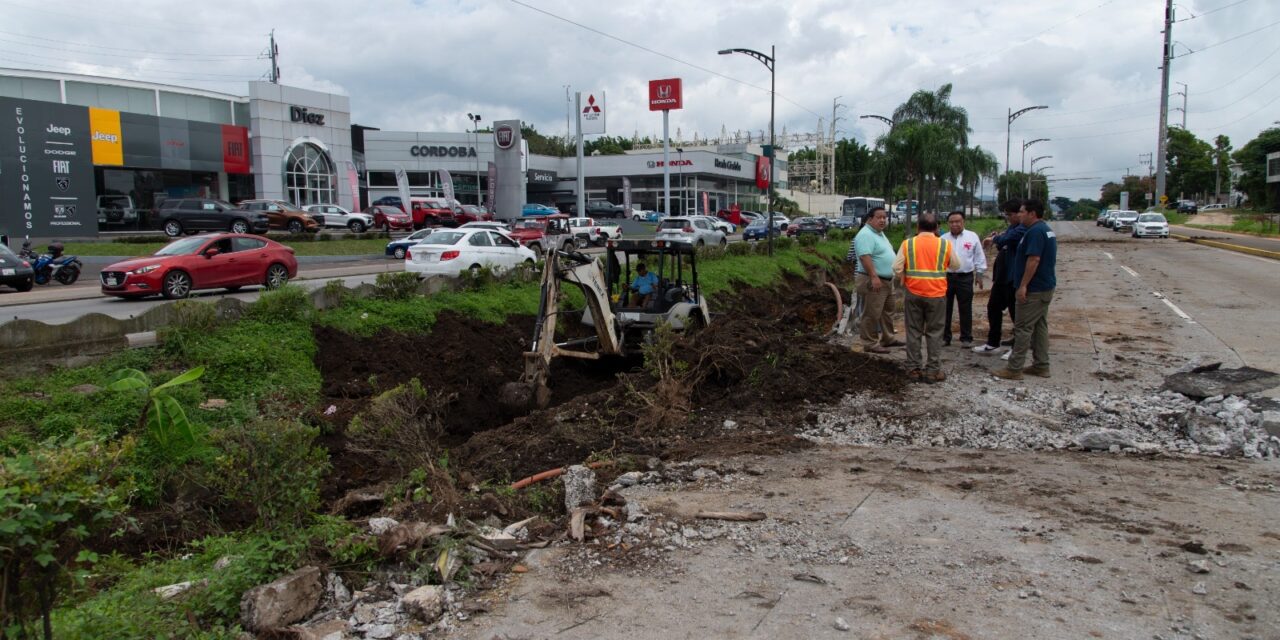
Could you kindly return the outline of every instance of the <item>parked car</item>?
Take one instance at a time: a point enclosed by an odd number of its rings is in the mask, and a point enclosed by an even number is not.
[[[505,234],[485,229],[437,229],[408,249],[404,270],[422,275],[447,275],[456,276],[461,272],[468,269],[476,271],[483,267],[488,267],[496,271],[503,271],[521,264],[532,266],[536,263],[537,255],[530,249],[521,245]]]
[[[553,207],[547,205],[534,203],[526,203],[522,208],[521,217],[533,217],[560,214],[559,210]]]
[[[314,204],[302,207],[307,213],[321,216],[324,228],[346,228],[355,233],[362,233],[373,226],[373,216],[366,213],[352,212],[340,206],[331,204]]]
[[[775,211],[772,218],[774,226],[781,230],[785,230],[791,222],[789,218],[780,212]]]
[[[255,199],[240,202],[239,206],[240,210],[264,213],[267,217],[270,229],[286,231],[295,234],[306,232],[318,232],[322,227],[323,216],[319,214],[310,214],[297,206],[285,201],[269,199]]]
[[[655,240],[663,240],[688,243],[698,247],[710,245],[715,246],[723,246],[727,244],[726,235],[723,231],[716,228],[707,220],[701,217],[681,216],[671,216],[659,223],[655,236]]]
[[[408,230],[413,228],[412,218],[398,207],[389,205],[374,205],[368,208],[365,213],[371,215],[373,220],[373,226],[387,232],[395,230]]]
[[[1132,237],[1155,237],[1168,238],[1170,233],[1168,222],[1164,215],[1157,213],[1143,213],[1137,217],[1137,219],[1132,226]]]
[[[589,244],[602,246],[611,238],[616,239],[622,236],[621,227],[616,223],[606,224],[593,218],[585,217],[569,218],[570,232],[577,238],[582,238]]]
[[[1193,201],[1184,200],[1179,202],[1176,209],[1178,213],[1195,215],[1197,212],[1197,204]]]
[[[762,221],[748,225],[743,232],[743,240],[763,240],[767,238],[768,224]],[[773,237],[777,237],[781,234],[778,229],[774,228],[772,232]]]
[[[801,217],[787,227],[786,232],[787,236],[798,236],[807,234],[821,237],[825,237],[827,232],[826,225],[819,218],[813,217]]]
[[[702,219],[708,222],[715,228],[723,232],[727,236],[732,235],[736,230],[736,225],[729,221],[715,216],[697,215],[688,217]]]
[[[1108,226],[1108,220],[1113,210],[1104,210],[1099,213],[1097,217],[1095,222],[1096,226]]]
[[[168,237],[173,238],[186,234],[191,234],[203,231],[230,231],[234,233],[265,233],[269,227],[269,220],[265,213],[240,209],[222,200],[203,198],[171,198],[162,202],[156,214],[160,227]]]
[[[138,221],[139,211],[130,195],[99,195],[97,199],[98,224],[132,224]]]
[[[492,221],[473,221],[462,224],[459,228],[482,228],[501,232],[509,235],[511,230],[510,226],[504,222]]]
[[[474,222],[489,222],[494,220],[494,216],[484,207],[476,205],[460,205],[461,211],[455,211],[454,217],[459,226]]]
[[[626,209],[621,205],[616,205],[606,200],[596,199],[586,201],[586,212],[584,217],[609,218],[621,218],[626,217]],[[571,213],[577,213],[577,208],[574,204],[570,209]]]
[[[459,214],[463,213],[461,205],[456,202],[443,198],[411,197],[410,202],[411,208],[409,212],[412,218],[415,229],[443,226],[448,227],[455,227],[460,224],[457,219]]]
[[[20,292],[26,292],[32,290],[34,283],[34,271],[29,261],[18,257],[15,253],[4,244],[0,244],[0,286],[7,286],[15,289]]]
[[[404,238],[388,242],[385,251],[385,255],[401,260],[405,259],[408,249],[429,235],[437,229],[428,228],[416,231]]]
[[[1115,212],[1111,222],[1111,227],[1113,231],[1118,232],[1123,231],[1127,229],[1131,229],[1138,218],[1139,214],[1135,211],[1127,210],[1120,210]]]
[[[839,229],[860,229],[861,223],[857,216],[841,216],[834,221],[833,226]]]
[[[398,196],[384,196],[370,203],[370,207],[377,206],[388,206],[398,208],[404,213],[404,205],[401,198]]]
[[[511,231],[508,235],[522,245],[540,255],[546,248],[551,247],[567,251],[576,247],[576,238],[570,233],[568,224],[569,216],[562,214],[522,219],[514,221]]]
[[[758,222],[763,223],[765,219],[764,215],[758,212],[750,211],[742,211],[740,215],[743,221],[744,225],[748,226],[753,223]]]
[[[253,235],[220,233],[215,235],[180,239],[170,243],[152,255],[119,262],[102,269],[100,273],[101,290],[103,294],[125,298],[139,298],[158,294],[171,299],[185,298],[194,290],[222,288],[234,291],[244,286],[261,285],[271,289],[281,286],[297,275],[297,263],[293,249],[271,240]]]
[[[648,217],[650,213],[656,213],[648,210],[633,210],[630,214],[629,218],[635,221],[645,221]]]
[[[1216,211],[1225,210],[1229,208],[1228,204],[1220,203],[1215,203],[1213,204],[1208,204],[1200,208],[1199,211],[1203,212],[1210,211]]]

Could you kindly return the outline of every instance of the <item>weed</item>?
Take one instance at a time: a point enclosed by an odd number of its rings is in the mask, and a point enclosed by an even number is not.
[[[237,512],[254,513],[256,524],[266,530],[281,530],[301,525],[320,504],[319,485],[329,468],[327,454],[322,447],[314,446],[317,430],[293,421],[277,420],[254,420],[222,429],[212,434],[213,443],[221,452],[207,468],[204,482]]]
[[[294,285],[286,285],[273,291],[269,291],[261,295],[257,301],[251,305],[247,314],[249,318],[275,323],[288,323],[308,320],[314,312],[313,306],[308,292],[300,286]]]
[[[417,296],[418,288],[420,281],[416,273],[408,272],[385,272],[377,275],[375,280],[376,298],[386,301],[401,301],[408,300]]]

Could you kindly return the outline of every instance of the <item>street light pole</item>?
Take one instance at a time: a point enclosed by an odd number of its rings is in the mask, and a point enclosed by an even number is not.
[[[678,147],[676,149],[678,156],[679,173],[680,195],[680,202],[679,215],[687,215],[687,195],[685,191],[685,182],[683,176],[683,149]]]
[[[1031,159],[1031,173],[1035,173],[1035,167],[1036,163],[1042,160],[1048,159],[1054,157],[1051,155],[1046,155]],[[1027,174],[1027,181],[1026,198],[1030,198],[1031,196],[1030,192],[1031,174]]]
[[[1040,139],[1035,139],[1028,142],[1024,140],[1022,147],[1022,171],[1025,172],[1026,168],[1026,161],[1025,154],[1027,149],[1031,146],[1037,143],[1051,141],[1045,137]]]
[[[1021,109],[1015,112],[1010,107],[1007,116],[1006,155],[1005,170],[1006,184],[1010,170],[1011,134],[1011,128],[1012,122],[1022,115],[1031,111],[1039,109],[1047,109],[1048,105],[1038,105]],[[1007,192],[1006,198],[1010,196]],[[997,183],[997,191],[999,186]]]
[[[477,150],[476,161],[475,178],[477,206],[483,206],[480,176],[478,148]],[[468,113],[468,117],[472,123],[476,141],[476,147],[479,147],[479,135],[478,124],[481,120],[481,115]]]
[[[751,56],[766,66],[771,75],[770,92],[770,101],[769,150],[768,155],[770,172],[767,193],[767,228],[766,235],[769,256],[773,256],[773,239],[774,181],[776,150],[774,133],[776,97],[776,46],[771,46],[770,56],[750,49],[740,48],[725,49],[718,51],[719,55],[729,55],[735,53],[741,53]]]

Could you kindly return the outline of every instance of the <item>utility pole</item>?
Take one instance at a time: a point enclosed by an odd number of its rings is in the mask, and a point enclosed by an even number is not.
[[[1156,185],[1155,198],[1157,202],[1165,195],[1166,181],[1166,169],[1169,87],[1169,82],[1171,58],[1171,35],[1174,18],[1173,0],[1166,0],[1161,70],[1162,72],[1158,140],[1156,155]]]
[[[1187,83],[1177,82],[1174,84],[1178,84],[1183,87],[1182,91],[1176,93],[1173,95],[1181,95],[1183,98],[1183,106],[1180,108],[1175,108],[1172,110],[1181,111],[1182,113],[1182,129],[1187,130],[1187,99],[1188,93],[1187,91],[1188,87]]]
[[[269,36],[269,53],[271,68],[269,75],[270,82],[278,85],[280,77],[280,71],[278,65],[278,47],[274,39],[274,29],[272,29]]]
[[[570,85],[564,85],[566,100],[566,135],[565,139],[567,148],[569,142],[573,135],[571,124],[571,118],[573,102],[570,96]]]
[[[837,194],[836,182],[837,184],[836,169],[837,144],[836,142],[837,122],[842,119],[838,114],[838,109],[845,106],[838,102],[841,96],[837,96],[833,101],[833,106],[830,130],[831,154],[830,174],[831,178],[830,183],[830,189],[829,194]]]

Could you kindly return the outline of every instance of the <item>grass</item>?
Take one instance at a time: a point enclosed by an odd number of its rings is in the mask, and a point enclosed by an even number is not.
[[[280,242],[294,249],[296,255],[305,256],[383,255],[388,242],[385,238],[347,239],[324,241],[311,241],[291,243],[286,239],[281,238]],[[76,242],[65,244],[65,252],[70,255],[87,256],[108,256],[137,257],[151,255],[169,243],[162,241],[151,243]]]
[[[1224,231],[1266,237],[1275,237],[1280,236],[1280,218],[1274,215],[1256,214],[1240,214],[1235,216],[1231,225],[1193,225],[1197,228]]]
[[[448,310],[492,324],[501,324],[509,315],[532,315],[537,313],[539,289],[536,283],[521,284],[496,284],[477,291],[447,292],[431,296],[420,296],[401,301],[373,299],[352,300],[338,308],[322,312],[317,319],[318,324],[333,327],[356,336],[370,336],[386,328],[403,333],[428,333],[440,312]]]

